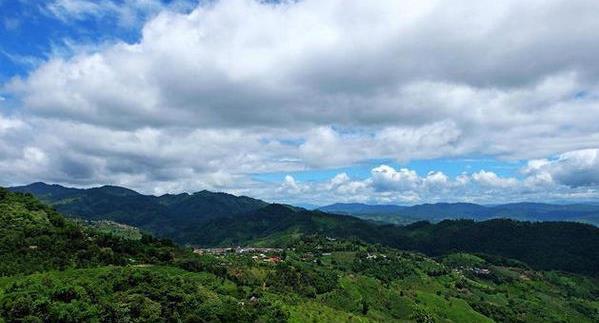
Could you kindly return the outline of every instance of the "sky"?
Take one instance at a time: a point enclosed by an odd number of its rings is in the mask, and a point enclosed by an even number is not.
[[[108,184],[125,186],[147,194],[190,192],[206,189],[301,205],[323,205],[336,202],[358,202],[376,204],[410,204],[463,201],[489,204],[526,201],[570,203],[599,201],[599,18],[599,2],[592,0],[479,1],[329,0],[272,1],[236,0],[95,0],[0,0],[0,185],[11,186],[40,181],[84,188]]]

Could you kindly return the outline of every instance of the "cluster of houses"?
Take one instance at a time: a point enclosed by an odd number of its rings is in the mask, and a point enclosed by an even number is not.
[[[459,269],[455,269],[453,270],[461,273],[461,272],[465,271],[473,273],[474,275],[481,276],[486,276],[491,274],[492,273],[491,270],[486,268],[472,267],[459,266]]]
[[[373,259],[381,258],[385,259],[388,257],[384,254],[374,254],[368,253],[366,257],[366,259],[370,260]]]
[[[252,254],[252,259],[256,261],[261,261],[267,263],[271,263],[275,264],[283,261],[280,255],[284,250],[280,248],[271,248],[249,247],[237,247],[235,248],[194,248],[194,253],[202,255],[203,254],[217,255],[240,254],[238,255],[247,254]]]
[[[249,247],[239,247],[234,248],[231,247],[227,248],[194,248],[194,253],[199,254],[210,254],[214,255],[235,254],[247,254],[252,253],[275,254],[279,254],[283,252],[283,249],[279,248],[271,248]]]

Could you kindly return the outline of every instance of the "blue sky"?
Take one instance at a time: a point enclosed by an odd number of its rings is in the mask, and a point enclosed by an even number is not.
[[[397,169],[404,168],[408,168],[415,171],[420,175],[424,175],[434,171],[441,171],[451,177],[456,177],[463,173],[469,173],[481,170],[492,171],[498,175],[504,177],[522,178],[520,170],[524,167],[526,163],[520,160],[512,161],[503,161],[491,158],[479,157],[472,158],[436,159],[418,160],[402,163],[391,160],[369,160],[347,167],[334,168],[317,170],[309,170],[289,172],[275,172],[255,174],[254,178],[258,180],[275,183],[281,182],[287,175],[291,175],[296,179],[302,181],[311,181],[318,182],[331,178],[340,173],[346,173],[351,177],[357,179],[367,179],[371,174],[371,170],[375,167],[383,164],[391,166]]]
[[[16,75],[24,75],[42,61],[51,56],[52,52],[66,47],[65,41],[71,40],[77,43],[94,43],[115,37],[133,40],[137,38],[137,30],[131,33],[110,27],[114,25],[103,19],[94,19],[76,20],[72,22],[66,23],[46,12],[42,2],[34,4],[20,1],[3,1],[0,5],[0,18],[2,22],[2,55],[0,55],[0,63],[2,67],[2,79],[6,80]]]
[[[581,45],[599,43],[598,4],[583,0],[548,0],[540,11],[533,5],[510,0],[489,6],[473,0],[453,4],[403,1],[310,0],[281,2],[245,0],[217,1],[170,0],[52,0],[40,1],[0,0],[0,174],[0,185],[18,185],[40,180],[82,187],[115,183],[153,194],[209,189],[253,196],[272,201],[319,204],[341,201],[408,204],[441,201],[471,201],[485,203],[520,201],[597,201],[599,174],[599,49]],[[464,20],[463,12],[478,13]]]
[[[137,9],[137,19],[130,23],[124,24],[111,12],[97,14],[89,13],[73,13],[74,16],[58,17],[47,7],[57,1],[47,0],[35,1],[5,0],[0,2],[0,21],[2,25],[2,36],[0,62],[0,80],[4,81],[16,75],[25,75],[38,64],[53,56],[56,51],[64,55],[72,54],[71,45],[82,46],[86,45],[93,46],[107,42],[113,42],[117,40],[133,43],[139,40],[142,23],[157,12],[153,10]],[[165,6],[172,4],[173,0],[163,0],[158,1]],[[126,0],[110,1],[121,6],[126,5]],[[88,1],[92,3],[101,3],[102,1]],[[186,7],[181,6],[181,10],[185,11]],[[193,4],[192,0],[184,3]]]

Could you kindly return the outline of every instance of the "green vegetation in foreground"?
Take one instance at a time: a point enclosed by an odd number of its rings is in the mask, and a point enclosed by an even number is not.
[[[3,234],[1,244],[2,259],[12,259],[0,272],[0,320],[28,322],[53,321],[70,322],[93,321],[154,322],[168,321],[283,322],[378,322],[599,322],[599,283],[593,278],[570,274],[534,271],[518,262],[485,258],[465,253],[456,253],[434,259],[418,254],[350,240],[336,240],[319,235],[295,235],[293,246],[272,258],[264,258],[252,253],[210,253],[198,255],[165,242],[145,237],[135,240],[90,227],[84,227],[63,218],[28,195],[13,194],[0,189],[0,226]],[[103,249],[112,258],[90,257],[90,253]],[[34,242],[38,245],[33,254],[23,252]],[[12,253],[6,244],[20,248]],[[59,247],[42,241],[56,241]],[[36,260],[39,264],[27,270]],[[68,261],[56,261],[64,256]]]
[[[70,268],[94,267],[104,265],[121,265],[141,263],[169,263],[181,250],[169,241],[156,239],[148,235],[131,235],[137,239],[129,239],[119,231],[83,226],[65,218],[49,207],[41,203],[30,195],[9,192],[0,188],[0,253],[2,260],[0,264],[0,275],[26,274],[54,269],[60,270]]]

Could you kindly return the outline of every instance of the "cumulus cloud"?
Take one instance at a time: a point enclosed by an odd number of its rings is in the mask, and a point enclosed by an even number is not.
[[[452,178],[439,171],[432,171],[423,176],[411,169],[403,168],[398,169],[384,164],[373,168],[369,177],[360,179],[352,179],[345,173],[340,173],[330,179],[319,182],[298,182],[288,175],[278,188],[293,193],[285,197],[287,201],[303,203],[318,200],[322,203],[347,202],[387,203],[411,204],[445,201],[454,202],[463,201],[479,203],[503,203],[523,201],[540,201],[547,202],[599,199],[599,184],[591,182],[586,186],[571,187],[562,183],[555,183],[543,173],[530,170],[530,164],[540,164],[536,161],[530,161],[528,166],[521,170],[528,175],[521,178],[500,176],[494,172],[482,170],[470,173],[464,173]],[[575,151],[564,155],[577,155],[587,153],[583,151]]]
[[[382,191],[405,190],[411,190],[416,188],[416,186],[420,184],[420,179],[415,171],[404,168],[396,170],[389,166],[385,165],[382,165],[372,169],[372,178],[373,184],[376,190]]]
[[[548,19],[563,9],[561,1],[551,1],[546,6],[546,14],[538,14],[535,6],[508,1],[496,8],[510,19],[468,1],[447,5],[424,2],[416,5],[401,1],[383,1],[366,5],[358,1],[304,1],[270,5],[248,0],[234,0],[201,6],[190,14],[164,12],[143,27],[143,40],[136,44],[118,44],[97,53],[79,56],[68,60],[55,59],[34,73],[20,86],[33,109],[52,107],[62,110],[74,103],[97,113],[99,108],[138,115],[142,120],[156,122],[159,117],[148,113],[159,106],[178,116],[171,122],[190,122],[231,124],[314,123],[377,124],[386,123],[421,124],[449,117],[473,103],[485,104],[470,108],[488,110],[493,103],[506,107],[506,103],[527,104],[533,99],[539,103],[558,103],[582,74],[598,69],[589,48],[572,53],[572,38],[582,38],[580,43],[593,43],[598,25],[593,16],[583,15],[576,20],[577,29],[589,31],[561,38],[552,33],[564,34],[566,23]],[[522,33],[521,26],[511,26],[518,17],[523,21],[542,22],[547,28]],[[72,89],[75,93],[58,101],[38,102],[35,97]],[[567,60],[557,51],[545,51],[548,36],[559,50],[568,51]],[[133,93],[139,96],[137,109],[132,109],[123,99]],[[481,14],[475,19],[462,19],[461,12],[479,9]],[[557,77],[562,83],[543,92],[547,79]],[[525,92],[495,88],[502,84],[524,87]],[[71,117],[99,121],[96,114],[76,115]],[[530,71],[531,52],[538,52],[541,57],[533,57],[538,67]],[[98,85],[110,85],[104,94],[92,90]],[[521,48],[512,44],[515,36],[523,38]],[[530,100],[520,103],[517,98],[528,95]],[[564,73],[571,73],[564,81],[559,77]],[[510,82],[503,77],[504,72],[510,75]],[[101,6],[85,1],[85,6]],[[492,35],[502,36],[489,42]],[[48,80],[58,80],[57,84],[49,84]],[[82,1],[70,0],[66,3],[78,3]],[[432,92],[423,97],[421,92]],[[484,103],[494,98],[497,102]]]
[[[289,175],[286,175],[284,179],[283,183],[280,188],[283,192],[291,194],[295,194],[300,193],[301,189],[293,177]]]
[[[599,149],[587,149],[583,150],[573,151],[561,154],[556,158],[551,160],[545,159],[530,161],[523,172],[535,177],[543,177],[549,180],[555,181],[556,183],[573,187],[599,186]]]
[[[141,42],[133,44],[118,43],[91,53],[86,51],[69,58],[54,57],[23,79],[16,79],[6,88],[21,98],[24,108],[38,115],[64,118],[111,128],[134,129],[141,127],[282,127],[327,129],[330,124],[360,130],[376,137],[377,149],[366,150],[367,157],[422,158],[474,152],[523,158],[536,157],[598,144],[597,125],[580,115],[599,113],[597,98],[591,95],[575,97],[580,91],[597,92],[596,47],[579,48],[578,44],[596,44],[597,19],[587,14],[593,5],[585,1],[566,7],[563,1],[546,1],[540,14],[537,5],[508,0],[491,9],[470,0],[449,4],[426,2],[382,1],[366,5],[359,1],[308,1],[268,4],[247,0],[234,0],[201,5],[189,14],[165,11],[144,25]],[[76,8],[97,7],[103,4],[70,0],[55,3],[69,12],[90,11]],[[352,162],[356,159],[327,154],[317,158],[324,165]],[[308,142],[304,148],[309,157],[319,153]],[[477,18],[463,19],[461,15],[474,10]],[[364,149],[354,149],[347,154],[360,155]],[[331,134],[320,131],[321,142]],[[331,137],[325,144],[341,145]],[[522,148],[538,142],[535,150]],[[536,24],[545,25],[542,31],[532,27]],[[548,134],[558,132],[559,136],[547,139]],[[575,17],[576,23],[565,23]],[[352,140],[357,146],[364,142]]]
[[[512,178],[502,178],[493,172],[489,172],[484,170],[480,170],[482,171],[477,172],[472,175],[472,179],[479,184],[486,187],[497,188],[505,188],[516,185],[517,183],[516,179]]]
[[[133,44],[112,40],[106,45],[78,50],[75,45],[72,55],[56,53],[25,76],[15,78],[1,87],[17,112],[0,112],[0,166],[3,185],[42,180],[80,185],[115,183],[150,192],[178,191],[206,188],[266,196],[305,194],[312,188],[331,197],[347,195],[356,200],[420,200],[472,190],[523,190],[536,191],[538,187],[567,186],[576,189],[596,184],[597,156],[577,150],[599,147],[599,36],[598,3],[583,0],[503,1],[492,4],[475,1],[404,1],[314,0],[273,2],[244,0],[202,2],[189,12],[151,0],[128,0],[120,7],[112,1],[53,0],[46,9],[60,19],[99,19],[110,14],[141,27],[141,39]],[[452,179],[440,171],[420,176],[410,169],[394,169],[384,165],[374,168],[366,181],[341,174],[330,181],[308,185],[290,177],[283,190],[251,181],[251,173],[285,172],[346,166],[370,160],[411,160],[474,155],[513,160],[532,159],[524,179],[504,178],[483,170]],[[19,172],[7,172],[13,165],[23,165]],[[557,159],[537,160],[561,154]]]
[[[424,186],[433,191],[441,191],[448,187],[450,183],[450,178],[441,171],[432,171],[427,174],[423,181]]]

